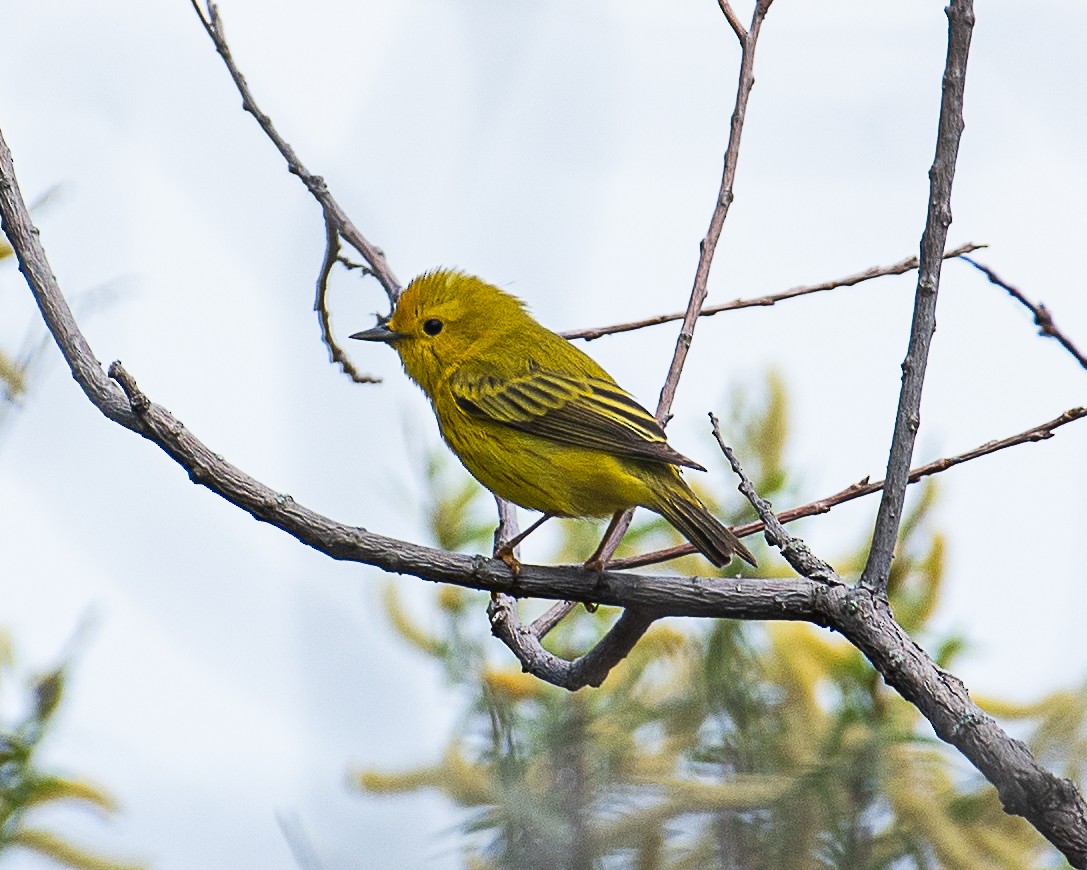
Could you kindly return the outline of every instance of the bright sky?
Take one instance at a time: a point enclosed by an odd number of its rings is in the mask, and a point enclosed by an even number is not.
[[[392,635],[379,612],[380,572],[331,562],[196,487],[158,450],[100,417],[48,349],[25,408],[0,431],[3,622],[28,669],[49,668],[88,620],[48,760],[104,784],[123,804],[115,821],[58,812],[55,825],[100,848],[150,860],[161,870],[293,867],[276,814],[299,823],[324,867],[458,867],[453,815],[440,799],[367,800],[344,787],[348,768],[432,762],[460,708],[431,671]],[[572,3],[384,2],[221,0],[228,37],[261,105],[404,280],[433,265],[462,266],[516,292],[554,329],[609,323],[683,308],[718,182],[738,59],[737,45],[713,1]],[[387,378],[381,387],[354,387],[327,362],[310,305],[324,243],[320,212],[249,117],[187,2],[37,0],[5,8],[0,120],[28,199],[61,186],[37,217],[53,267],[70,299],[108,289],[114,298],[82,319],[99,359],[122,359],[141,387],[232,463],[315,509],[383,533],[421,541],[419,453],[438,438],[427,406],[383,348],[351,348],[357,365]],[[710,285],[710,303],[835,277],[915,253],[923,225],[947,28],[941,2],[778,3],[763,28],[736,194]],[[1087,347],[1082,249],[1087,233],[1086,5],[1055,1],[1035,24],[1008,0],[979,4],[950,240],[988,242],[981,258],[1052,311],[1059,325]],[[939,522],[951,539],[940,624],[967,631],[975,647],[958,672],[975,691],[1020,697],[1082,682],[1087,672],[1081,627],[1087,599],[1077,548],[1087,519],[1087,423],[942,475]],[[705,321],[698,330],[670,432],[680,451],[703,459],[715,453],[705,418],[731,384],[756,382],[771,365],[784,373],[796,411],[790,458],[803,501],[884,470],[909,322],[912,275]],[[1038,338],[1026,312],[963,263],[946,264],[916,461],[922,462],[1020,431],[1084,402],[1087,375],[1054,342]],[[664,327],[592,343],[590,351],[647,405],[655,403],[676,331]],[[865,533],[874,500],[804,524],[800,534],[831,561]],[[340,275],[333,288],[334,325],[341,335],[367,326],[386,303],[375,285]],[[0,270],[0,340],[11,349],[37,324],[18,272]],[[405,595],[427,598],[426,584],[402,577]]]

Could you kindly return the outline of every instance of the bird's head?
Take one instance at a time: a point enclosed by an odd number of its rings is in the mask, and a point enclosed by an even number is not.
[[[406,373],[430,395],[439,384],[467,360],[488,352],[525,324],[533,324],[519,299],[473,276],[450,270],[437,270],[418,276],[402,292],[390,317],[371,329],[353,334],[350,338],[388,343],[398,352]]]

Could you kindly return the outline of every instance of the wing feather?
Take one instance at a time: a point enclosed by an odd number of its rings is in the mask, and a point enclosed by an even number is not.
[[[463,371],[455,375],[450,385],[458,405],[466,412],[532,435],[570,446],[602,451],[615,456],[645,459],[704,470],[702,466],[668,446],[664,430],[652,415],[612,381],[590,375],[571,376],[538,368],[510,381]]]

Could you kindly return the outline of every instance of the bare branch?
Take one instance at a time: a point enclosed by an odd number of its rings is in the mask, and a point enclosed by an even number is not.
[[[563,601],[554,605],[531,624],[530,628],[535,636],[542,639],[563,619],[577,607],[579,602]]]
[[[740,480],[739,490],[750,502],[759,516],[769,542],[778,547],[786,560],[800,575],[818,582],[842,586],[846,585],[829,564],[814,555],[803,541],[788,534],[779,518],[773,512],[770,503],[758,494],[752,482],[746,475],[733,451],[724,443],[716,416],[710,413],[712,432],[722,451]]]
[[[292,148],[275,128],[269,116],[262,112],[256,104],[246,80],[235,63],[224,34],[222,21],[216,4],[211,0],[207,1],[207,14],[201,9],[198,0],[190,0],[193,8],[223,61],[242,99],[243,109],[252,115],[286,161],[289,172],[297,176],[321,206],[327,222],[331,222],[338,232],[364,259],[385,290],[392,305],[401,291],[401,286],[387,262],[383,251],[365,238],[333,197],[322,177],[309,172]]]
[[[605,636],[587,653],[571,661],[551,653],[542,646],[542,638],[579,604],[574,601],[561,601],[526,628],[522,623],[517,610],[517,599],[511,594],[494,592],[487,610],[492,634],[506,645],[522,664],[523,670],[545,681],[572,691],[588,686],[596,687],[602,684],[611,669],[626,657],[655,619],[646,611],[631,609],[625,611]],[[517,512],[512,503],[496,497],[500,521],[495,533],[494,554],[518,537]]]
[[[755,50],[762,23],[770,4],[769,0],[757,0],[750,27],[741,38],[742,54],[734,108],[731,118],[729,137],[725,152],[722,178],[707,232],[700,244],[700,253],[690,297],[669,369],[659,399],[655,415],[662,425],[667,424],[683,367],[693,338],[694,329],[703,307],[707,293],[707,284],[713,259],[729,208],[734,198],[733,187],[738,163],[740,143],[748,99],[754,83],[754,68]],[[599,550],[599,558],[603,564],[610,559],[629,527],[633,513],[632,508],[617,516]]]
[[[361,372],[357,369],[332,335],[330,316],[327,306],[328,283],[332,268],[340,260],[339,235],[336,228],[326,215],[325,225],[326,231],[326,249],[316,285],[317,289],[314,308],[318,315],[322,341],[329,350],[330,361],[339,365],[344,373],[348,375],[355,383],[380,383],[382,379]]]
[[[746,38],[747,32],[743,25],[727,0],[718,0],[718,4],[730,26],[742,44]]]
[[[1087,359],[1057,327],[1048,309],[1041,303],[1036,304],[1031,301],[1019,290],[1002,279],[989,267],[967,256],[960,257],[987,276],[991,283],[1004,289],[1014,298],[1030,310],[1041,335],[1054,338],[1073,355],[1082,367],[1087,368]]]
[[[780,302],[806,295],[859,284],[879,277],[902,274],[917,268],[919,261],[917,256],[910,256],[888,266],[874,266],[841,278],[810,285],[800,285],[776,294],[746,299],[740,298],[722,304],[703,307],[699,317],[707,317],[723,312],[753,307],[768,307]],[[591,341],[604,336],[636,330],[682,319],[686,313],[677,312],[614,325],[565,331],[559,334],[570,340],[579,339]],[[956,257],[986,247],[985,244],[967,243],[945,252],[944,259]]]
[[[826,562],[813,555],[804,542],[790,536],[765,500],[760,497],[731,450],[723,442],[713,415],[714,436],[741,481],[740,487],[764,522],[768,540],[780,548],[785,559],[802,575],[826,584],[828,626],[840,632],[869,659],[886,682],[920,710],[941,739],[957,747],[996,788],[1006,811],[1024,817],[1066,856],[1074,867],[1087,868],[1087,805],[1071,780],[1058,778],[1040,766],[1023,743],[1008,736],[996,722],[972,701],[963,682],[941,669],[892,617],[885,595],[864,586],[848,587]]]
[[[937,474],[958,465],[1010,447],[1052,438],[1058,428],[1087,416],[1087,407],[1076,407],[1068,410],[1052,420],[1005,438],[993,440],[960,454],[935,460],[911,470],[908,476],[908,483],[913,484],[928,476]],[[837,505],[881,491],[886,481],[880,480],[871,482],[866,478],[830,496],[781,512],[777,518],[783,523],[789,523],[803,518],[826,513]],[[691,544],[685,544],[637,556],[612,560],[608,566],[614,570],[644,567],[695,553],[696,549]],[[741,538],[763,531],[765,527],[761,520],[731,527],[732,531]]]
[[[37,228],[33,225],[15,175],[11,153],[0,131],[0,226],[15,251],[21,271],[32,289],[46,325],[65,357],[73,376],[88,398],[110,419],[128,428],[136,428],[137,422],[124,396],[107,377],[78,326],[66,301],[60,292],[41,243]],[[55,292],[37,292],[42,287],[55,288]]]
[[[546,650],[532,631],[522,626],[516,612],[515,599],[507,595],[497,595],[492,597],[488,610],[492,633],[506,644],[521,662],[524,670],[551,684],[573,691],[588,686],[600,686],[612,668],[626,657],[655,619],[649,612],[634,608],[626,609],[609,632],[591,651],[572,661],[568,661]]]
[[[869,556],[859,583],[885,596],[905,495],[909,468],[920,420],[920,404],[931,339],[935,329],[935,310],[943,255],[946,245],[947,230],[952,220],[950,200],[959,144],[963,127],[963,103],[966,69],[974,19],[972,0],[952,0],[945,10],[949,21],[948,44],[935,158],[930,171],[930,190],[927,221],[921,241],[920,264],[912,325],[907,354],[903,364],[902,384],[886,475],[887,482],[878,511]]]
[[[692,289],[673,357],[660,397],[656,412],[657,419],[664,423],[670,414],[679,380],[693,337],[694,330],[707,295],[707,284],[714,256],[734,194],[733,190],[738,164],[740,144],[748,100],[754,83],[754,65],[756,44],[769,3],[761,1],[756,3],[750,27],[742,39],[742,56],[734,109],[731,117],[729,138],[725,153],[723,173],[716,201],[707,232],[700,244],[700,253]]]

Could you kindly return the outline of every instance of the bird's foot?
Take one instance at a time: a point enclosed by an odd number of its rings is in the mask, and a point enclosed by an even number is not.
[[[594,586],[599,587],[605,573],[608,560],[601,558],[599,552],[583,564],[584,570],[593,572],[596,576],[596,581]],[[586,610],[590,613],[595,613],[599,605],[592,602],[585,602],[584,605]]]
[[[495,552],[495,557],[504,562],[509,568],[514,579],[518,579],[520,572],[522,563],[518,560],[514,554],[513,546],[504,545]]]

